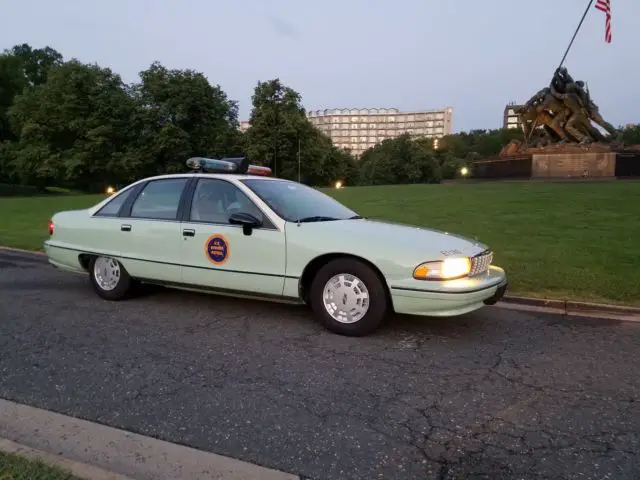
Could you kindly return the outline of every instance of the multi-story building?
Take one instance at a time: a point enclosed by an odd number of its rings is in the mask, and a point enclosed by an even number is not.
[[[404,133],[408,133],[413,137],[438,138],[451,133],[453,108],[448,107],[440,110],[402,112],[394,108],[345,109],[330,109],[311,111],[307,113],[309,119],[314,126],[331,138],[333,142],[337,147],[350,150],[353,155],[360,156],[364,151],[385,140],[397,137]]]
[[[521,123],[518,115],[515,111],[516,108],[520,107],[520,105],[516,105],[513,101],[505,106],[503,118],[503,129],[515,129],[519,128],[522,129],[522,123]]]

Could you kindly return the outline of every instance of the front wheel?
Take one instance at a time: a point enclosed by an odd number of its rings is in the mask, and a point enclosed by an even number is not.
[[[98,295],[102,298],[108,300],[121,300],[127,298],[132,291],[133,283],[131,278],[120,262],[112,258],[99,256],[97,257],[92,257],[89,263],[89,268],[91,284]]]
[[[385,286],[374,270],[363,262],[353,259],[345,258],[331,260],[318,271],[311,285],[310,294],[310,301],[311,307],[316,317],[324,327],[335,333],[348,336],[364,336],[376,331],[384,319],[389,309],[389,303]]]

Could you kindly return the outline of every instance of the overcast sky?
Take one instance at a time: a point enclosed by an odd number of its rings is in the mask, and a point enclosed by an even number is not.
[[[128,82],[137,81],[138,73],[156,59],[171,68],[193,68],[206,74],[211,82],[219,84],[231,98],[240,102],[240,119],[248,119],[255,82],[277,77],[302,94],[306,109],[349,107],[394,107],[404,110],[430,109],[453,106],[453,131],[500,127],[505,104],[510,101],[522,102],[548,83],[589,0],[191,0],[113,0],[100,2],[89,0],[0,0],[0,45],[3,49],[25,41],[35,47],[51,46],[68,57],[113,68]],[[575,78],[587,80],[594,100],[607,120],[617,125],[640,121],[640,61],[636,50],[640,44],[640,0],[612,0],[612,44],[604,43],[604,14],[592,7],[565,63]]]

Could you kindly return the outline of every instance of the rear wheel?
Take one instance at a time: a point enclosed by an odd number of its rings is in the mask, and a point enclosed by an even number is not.
[[[338,334],[350,336],[364,336],[376,331],[384,319],[389,309],[389,304],[385,286],[374,270],[363,262],[353,259],[345,258],[331,260],[317,272],[312,282],[310,292],[310,301],[311,307],[317,319],[329,330]]]
[[[133,283],[131,278],[120,262],[115,259],[108,257],[99,256],[97,257],[92,257],[89,263],[90,280],[93,287],[97,294],[102,298],[108,300],[121,300],[127,298],[130,294],[133,287]]]

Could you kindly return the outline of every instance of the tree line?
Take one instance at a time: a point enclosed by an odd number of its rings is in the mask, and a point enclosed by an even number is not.
[[[140,73],[138,82],[127,84],[111,69],[68,59],[51,47],[37,48],[22,43],[0,53],[0,183],[31,186],[41,189],[52,186],[88,191],[102,191],[106,185],[123,185],[146,176],[184,171],[186,159],[193,156],[221,157],[247,155],[254,163],[269,166],[278,177],[300,180],[310,185],[325,186],[338,180],[350,185],[436,182],[456,176],[461,168],[476,159],[497,154],[511,139],[522,139],[520,130],[479,130],[442,137],[435,145],[432,139],[412,139],[406,134],[375,146],[356,159],[348,152],[334,146],[331,140],[308,121],[300,93],[275,79],[258,82],[253,93],[249,129],[244,133],[239,130],[238,103],[228,97],[219,85],[211,84],[204,74],[190,69],[169,69],[157,61]],[[628,136],[640,137],[640,129],[636,128]]]

